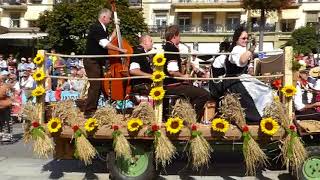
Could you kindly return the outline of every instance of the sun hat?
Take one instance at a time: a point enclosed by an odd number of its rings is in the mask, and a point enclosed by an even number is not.
[[[311,69],[310,68],[309,74],[311,77],[315,77],[315,78],[320,76],[320,67],[315,67]]]

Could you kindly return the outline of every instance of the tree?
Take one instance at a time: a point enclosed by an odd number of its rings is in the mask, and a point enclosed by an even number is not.
[[[293,47],[295,53],[299,54],[300,53],[306,54],[311,52],[316,53],[317,49],[317,45],[320,45],[320,44],[317,43],[317,39],[316,28],[312,26],[308,26],[306,27],[302,27],[298,29],[296,29],[292,34],[292,38],[284,45],[288,45]]]
[[[266,16],[269,12],[283,9],[289,6],[296,1],[294,0],[241,0],[242,7],[247,10],[256,10],[260,11],[260,16],[259,35],[259,51],[263,51],[263,40],[265,25],[266,20]]]
[[[55,48],[59,52],[67,53],[74,52],[80,54],[84,54],[87,32],[89,26],[97,20],[99,10],[105,7],[110,8],[110,4],[103,0],[82,0],[73,3],[65,2],[55,5],[52,11],[45,11],[40,17],[38,21],[38,25],[42,31],[48,32],[48,36],[38,42],[38,48],[42,48],[46,49],[51,48]],[[138,10],[129,8],[128,0],[118,0],[116,6],[120,23],[120,27],[123,38],[124,36],[133,45],[137,45],[137,34],[142,33],[147,31],[147,26],[144,22],[142,13]],[[109,27],[108,29],[111,33],[114,27]]]

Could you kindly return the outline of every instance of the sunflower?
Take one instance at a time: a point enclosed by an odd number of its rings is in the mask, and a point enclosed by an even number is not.
[[[92,131],[98,126],[97,121],[95,118],[89,118],[85,123],[85,129],[87,132],[91,132]]]
[[[156,88],[152,88],[149,95],[151,96],[153,100],[157,101],[162,100],[165,94],[165,92],[163,88],[164,87],[154,87]]]
[[[130,119],[127,124],[128,131],[133,132],[138,131],[139,129],[143,124],[142,120],[137,118],[132,118],[134,119]]]
[[[152,75],[152,78],[153,82],[160,82],[164,80],[165,78],[165,73],[162,71],[154,71]]]
[[[42,69],[38,69],[32,74],[34,75],[32,75],[35,81],[41,81],[46,77],[44,71]]]
[[[49,122],[47,124],[48,129],[50,133],[55,133],[57,132],[61,129],[62,125],[61,127],[61,122],[59,118],[51,118]]]
[[[44,61],[44,56],[40,54],[37,54],[35,58],[33,60],[34,63],[38,65],[41,65]]]
[[[229,127],[229,122],[224,119],[220,118],[215,118],[212,122],[212,127],[213,131],[221,132],[224,133],[228,131]]]
[[[283,87],[281,91],[286,97],[293,97],[291,96],[295,95],[296,91],[297,91],[295,87],[291,85],[287,85]]]
[[[45,90],[43,86],[41,85],[37,86],[32,92],[32,96],[38,97],[39,96],[43,95],[45,92]]]
[[[260,123],[260,127],[262,132],[266,134],[271,136],[275,134],[278,130],[280,126],[279,125],[277,121],[271,118],[263,118]]]
[[[171,134],[175,134],[179,132],[183,127],[183,120],[181,118],[177,117],[173,118],[169,118],[165,124],[166,128],[166,131],[170,133]]]
[[[160,54],[156,54],[153,58],[153,64],[156,66],[163,66],[165,64],[166,60],[166,58],[164,58],[164,54],[162,53],[158,53]]]

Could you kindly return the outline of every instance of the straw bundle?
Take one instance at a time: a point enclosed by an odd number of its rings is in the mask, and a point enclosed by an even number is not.
[[[156,165],[161,164],[164,168],[167,164],[171,163],[172,157],[173,159],[176,152],[176,148],[164,133],[163,133],[159,131],[155,133],[155,143],[154,141],[155,149],[155,157]]]
[[[288,135],[284,140],[282,143],[281,151],[283,163],[283,165],[287,166],[291,166],[293,170],[292,173],[296,172],[297,173],[299,168],[303,163],[308,156],[308,154],[300,138],[296,135]]]
[[[93,117],[93,118],[97,119],[98,126],[101,127],[105,125],[110,126],[115,123],[116,119],[117,113],[115,108],[111,106],[107,106],[102,108],[101,108],[96,111]]]
[[[126,159],[130,159],[132,157],[132,153],[131,149],[130,144],[123,134],[119,131],[115,131],[116,135],[114,135],[114,150],[116,154],[116,158],[118,158],[122,157]]]
[[[179,117],[190,124],[195,123],[196,123],[197,118],[196,117],[196,113],[194,109],[190,103],[186,100],[180,99],[178,99],[173,107],[172,115],[170,116],[175,117]]]
[[[223,98],[221,102],[221,106],[220,109],[224,116],[231,121],[234,121],[238,127],[242,129],[244,138],[243,141],[243,154],[245,159],[246,169],[246,175],[254,175],[255,173],[256,167],[260,165],[265,165],[267,162],[267,157],[265,153],[264,153],[256,142],[252,137],[249,131],[249,129],[247,125],[246,126],[245,114],[242,107],[241,106],[239,95],[233,94],[226,94]]]
[[[256,142],[252,137],[248,136],[248,137],[245,141],[244,139],[243,149],[243,153],[245,161],[246,167],[246,175],[255,175],[256,171],[256,167],[258,167],[262,165],[265,166],[267,163],[267,157],[265,153],[264,153]]]
[[[84,161],[85,165],[92,164],[92,160],[95,156],[97,153],[96,149],[92,146],[92,145],[82,133],[80,136],[75,138],[76,154],[76,156],[78,156],[80,160]]]
[[[241,108],[241,104],[239,100],[240,98],[238,94],[234,94],[228,93],[222,98],[221,102],[220,109],[219,109],[223,115],[224,116],[230,121],[232,121],[236,123],[239,127],[243,127],[246,123],[245,116],[245,114],[242,107]]]
[[[34,142],[33,147],[33,152],[39,156],[41,158],[48,158],[48,154],[53,152],[54,150],[54,146],[52,141],[45,132],[42,131],[42,136],[34,136],[33,138]]]
[[[60,101],[54,104],[52,110],[52,117],[56,117],[60,119],[61,119],[61,121],[69,125],[71,125],[75,123],[74,121],[73,123],[73,118],[75,115],[74,116],[74,111],[76,111],[76,107],[74,107],[74,102],[70,100],[66,100],[68,101]],[[80,111],[77,111],[77,114],[81,114]]]
[[[24,143],[29,143],[32,137],[31,136],[31,122],[39,119],[39,109],[40,109],[38,104],[33,104],[29,102],[23,107],[22,112],[23,116],[24,114],[24,121],[25,119],[24,126],[24,132],[23,137]]]
[[[286,129],[287,135],[283,141],[281,141],[282,144],[280,157],[281,156],[282,157],[283,165],[287,166],[291,166],[295,172],[297,172],[299,168],[307,157],[307,152],[304,146],[303,145],[301,138],[300,139],[295,131],[295,127],[294,125],[290,125],[291,121],[288,117],[286,112],[285,111],[285,106],[279,101],[274,101],[271,105],[266,107],[264,111],[265,114],[274,118],[279,119],[279,120],[284,128]]]
[[[205,165],[208,167],[208,164],[210,160],[211,156],[211,152],[213,152],[213,151],[210,145],[207,141],[207,140],[203,138],[204,137],[200,135],[191,139],[190,144],[190,153],[192,156],[192,164],[193,168],[197,170],[201,167]]]
[[[155,113],[153,108],[149,103],[145,102],[141,102],[133,111],[131,117],[133,118],[137,118],[142,120],[144,124],[150,125],[151,123],[155,121]]]

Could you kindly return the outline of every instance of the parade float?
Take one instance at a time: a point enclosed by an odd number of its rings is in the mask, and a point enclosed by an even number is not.
[[[166,95],[162,83],[165,77],[163,67],[166,60],[163,52],[159,51],[153,56],[154,71],[152,75],[153,87],[148,97],[151,101],[137,103],[130,113],[117,110],[113,105],[107,105],[98,109],[92,118],[85,119],[83,114],[73,101],[68,100],[49,104],[45,106],[44,101],[45,90],[43,86],[45,78],[44,69],[44,59],[51,54],[40,50],[34,61],[37,66],[37,70],[33,76],[37,82],[37,86],[32,93],[36,98],[36,103],[30,103],[24,106],[25,126],[24,139],[26,143],[33,143],[34,153],[40,157],[48,157],[52,152],[55,159],[78,159],[89,165],[101,152],[107,152],[107,165],[110,175],[110,179],[152,179],[158,176],[161,169],[172,162],[175,157],[182,153],[188,153],[188,163],[195,170],[208,167],[216,148],[223,144],[232,149],[236,143],[243,153],[246,170],[246,175],[255,175],[257,168],[267,166],[275,156],[281,161],[283,166],[288,168],[293,176],[299,179],[317,179],[320,175],[320,150],[318,137],[319,133],[318,121],[296,121],[292,114],[292,97],[295,92],[291,67],[291,61],[293,57],[291,47],[286,47],[282,55],[283,68],[280,74],[267,76],[259,78],[271,78],[282,79],[274,82],[278,87],[273,102],[264,109],[264,116],[259,125],[247,125],[246,116],[239,102],[240,95],[227,93],[222,99],[219,110],[222,116],[213,119],[210,125],[201,124],[196,122],[196,115],[191,105],[186,100]],[[169,107],[164,103],[167,98],[175,101],[170,104],[170,111],[164,111],[163,107]],[[98,80],[116,80],[112,78],[103,78]],[[278,152],[276,155],[268,152]],[[216,78],[208,78],[212,81]],[[45,112],[51,114],[45,116]],[[57,56],[64,56],[57,54],[53,54]],[[128,79],[132,77],[124,77]],[[129,94],[126,98],[130,98]]]

